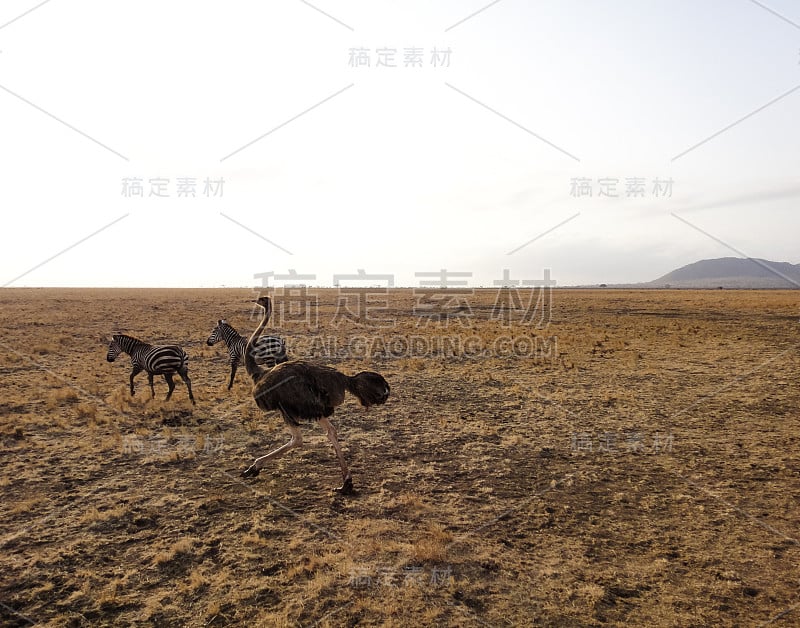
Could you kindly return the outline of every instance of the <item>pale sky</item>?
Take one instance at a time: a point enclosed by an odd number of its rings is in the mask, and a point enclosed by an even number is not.
[[[469,286],[490,285],[508,269],[513,279],[541,279],[546,268],[558,285],[649,281],[683,265],[705,258],[743,255],[797,263],[800,226],[800,4],[789,0],[647,1],[422,1],[136,2],[5,0],[0,6],[0,201],[5,237],[0,252],[1,286],[252,286],[256,272],[315,274],[312,284],[331,285],[335,274],[369,273],[395,276],[395,285],[419,286],[418,272],[470,272]],[[132,179],[139,179],[143,196],[130,196]]]

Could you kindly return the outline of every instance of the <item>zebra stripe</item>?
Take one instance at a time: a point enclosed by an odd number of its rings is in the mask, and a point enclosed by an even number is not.
[[[134,394],[133,378],[144,369],[148,374],[148,380],[154,397],[153,380],[153,375],[162,375],[168,384],[169,389],[167,400],[171,396],[174,386],[172,379],[173,374],[177,373],[187,385],[190,399],[194,402],[188,372],[188,354],[178,345],[151,345],[133,337],[122,334],[117,334],[112,337],[107,354],[107,362],[113,362],[122,353],[128,353],[133,370],[130,377],[130,384],[131,394]]]
[[[232,370],[228,388],[231,389],[237,368],[243,359],[248,339],[240,334],[228,323],[224,320],[220,320],[207,340],[207,345],[212,346],[222,340],[226,345]],[[271,368],[280,363],[288,361],[286,346],[284,339],[277,336],[261,336],[256,342],[251,350],[258,364]]]

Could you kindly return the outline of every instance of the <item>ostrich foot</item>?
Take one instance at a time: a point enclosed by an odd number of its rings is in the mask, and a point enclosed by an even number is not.
[[[353,482],[351,477],[347,477],[344,481],[342,486],[334,489],[335,492],[345,495],[350,495],[354,493]]]
[[[246,478],[250,477],[254,477],[258,476],[260,472],[260,468],[258,468],[253,464],[241,473],[241,476]]]

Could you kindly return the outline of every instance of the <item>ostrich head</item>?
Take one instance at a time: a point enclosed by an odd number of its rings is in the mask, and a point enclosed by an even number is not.
[[[350,380],[349,391],[357,397],[362,405],[367,408],[373,405],[380,405],[385,403],[389,396],[390,392],[390,386],[383,376],[375,372],[363,371],[353,376]]]
[[[271,312],[271,300],[269,296],[260,296],[255,302],[263,308],[264,308],[267,313]]]
[[[272,311],[272,304],[270,296],[260,296],[256,301],[257,304],[262,307],[264,311],[262,320],[264,325],[270,320]]]

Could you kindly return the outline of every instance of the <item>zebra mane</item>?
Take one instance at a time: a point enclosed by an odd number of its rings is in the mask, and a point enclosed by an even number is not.
[[[123,334],[119,333],[112,336],[113,340],[115,340],[120,343],[126,346],[153,346],[148,343],[140,339],[133,336],[127,334]]]
[[[238,332],[227,320],[223,319],[220,319],[218,323],[222,328],[226,328],[238,334]]]
[[[226,344],[232,341],[236,342],[245,337],[241,334],[231,325],[224,319],[220,319],[218,322],[218,326],[220,330],[222,336],[226,343]]]
[[[135,341],[140,342],[145,342],[140,339],[135,337],[128,334],[117,333],[112,336],[112,338],[119,339],[126,339]]]

